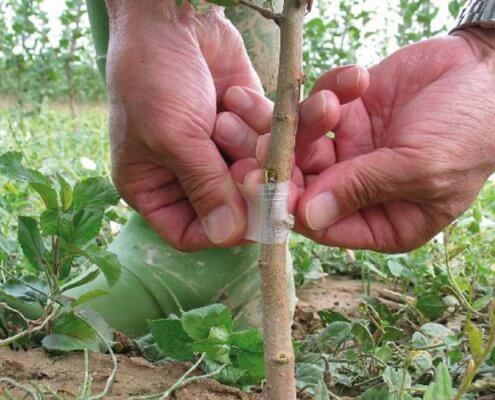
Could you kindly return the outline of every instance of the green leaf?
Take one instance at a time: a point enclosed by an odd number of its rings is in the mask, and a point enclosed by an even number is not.
[[[29,183],[33,189],[37,191],[42,198],[48,208],[55,208],[58,206],[57,201],[57,195],[49,179],[39,172],[31,169],[25,168],[22,164],[22,154],[18,152],[7,152],[0,156],[0,173],[11,179],[22,181]]]
[[[455,393],[452,387],[452,380],[447,366],[443,362],[437,366],[435,376],[435,380],[428,387],[424,396],[424,400],[450,400],[454,397]]]
[[[264,350],[263,345],[263,336],[259,330],[255,329],[248,330],[235,332],[230,335],[230,342],[233,347],[242,350],[257,353],[263,353]]]
[[[48,265],[48,259],[49,255],[48,252],[44,246],[37,222],[34,218],[23,216],[19,216],[18,221],[18,239],[24,254],[32,266],[38,270]]]
[[[192,347],[194,352],[201,353],[206,353],[209,358],[215,361],[225,364],[230,364],[230,347],[228,343],[229,339],[229,332],[223,327],[211,327],[209,335],[206,339],[200,341],[194,342]]]
[[[242,351],[237,353],[233,366],[245,370],[248,378],[251,384],[259,383],[265,378],[265,374],[264,357],[263,353],[254,353]]]
[[[427,294],[422,296],[418,297],[417,301],[416,306],[421,313],[430,320],[435,320],[441,317],[444,313],[446,309],[442,299],[439,295],[433,294]]]
[[[76,307],[89,301],[96,298],[110,294],[106,291],[101,289],[95,289],[87,292],[82,295],[76,299],[71,303],[72,307]]]
[[[94,178],[89,178],[77,183],[75,186],[73,196],[73,206],[76,212],[84,208],[88,210],[99,210],[104,209],[109,206],[114,205],[118,202],[119,196],[115,188],[107,178],[99,177],[92,177]]]
[[[359,400],[390,400],[391,398],[390,393],[387,387],[385,386],[382,386],[378,387],[373,387],[365,391],[359,398]]]
[[[204,359],[205,372],[210,373],[218,370],[223,367],[223,369],[216,376],[215,374],[215,379],[224,384],[231,385],[236,385],[239,383],[246,373],[246,371],[242,369],[237,368],[231,365],[225,366],[212,360],[211,361],[208,357]]]
[[[91,210],[85,209],[75,214],[73,221],[74,227],[74,244],[77,246],[81,246],[87,243],[96,237],[101,229],[101,225],[103,217],[103,211]]]
[[[83,285],[92,281],[100,274],[100,270],[96,269],[93,269],[86,273],[82,273],[81,275],[70,281],[61,287],[61,292],[63,292],[74,288]]]
[[[318,311],[318,313],[322,322],[325,324],[323,325],[328,325],[334,322],[340,321],[343,322],[351,322],[350,319],[349,319],[342,314],[338,312],[331,310],[322,310]]]
[[[414,348],[419,349],[423,349],[428,347],[429,346],[429,342],[427,337],[425,336],[420,332],[415,332],[412,337],[411,339],[411,343]]]
[[[375,349],[374,353],[376,357],[384,363],[388,363],[388,362],[392,356],[393,352],[391,348],[387,345]]]
[[[50,184],[43,184],[35,182],[30,184],[33,189],[38,193],[44,202],[47,208],[58,208],[57,193]]]
[[[206,339],[208,336],[212,327],[224,327],[228,333],[231,333],[233,329],[233,323],[231,313],[225,305],[221,304],[213,304],[204,307],[191,310],[183,313],[181,319],[184,330],[188,333],[190,337],[196,340]]]
[[[323,347],[329,346],[333,348],[337,347],[352,337],[352,325],[347,322],[338,321],[332,323],[325,328],[320,334],[317,340],[320,348],[325,348]]]
[[[373,349],[375,347],[375,343],[372,335],[367,326],[357,322],[353,323],[351,333],[356,337],[363,348],[364,351],[368,351]]]
[[[72,188],[67,182],[62,175],[58,174],[57,175],[57,179],[60,187],[60,191],[59,194],[61,206],[63,210],[67,210],[70,206],[72,202],[73,197],[73,193]]]
[[[473,309],[477,311],[481,311],[487,307],[491,302],[493,298],[493,295],[489,294],[482,297],[475,301],[472,305]]]
[[[52,334],[44,338],[42,342],[43,347],[50,351],[70,351],[87,349],[94,352],[98,352],[104,348],[102,341],[96,332],[97,331],[110,343],[113,336],[111,329],[105,321],[98,314],[91,310],[82,310],[78,312],[71,311],[63,314],[54,321],[52,328]]]
[[[403,384],[404,389],[411,387],[412,381],[411,377],[407,371],[403,370],[396,369],[389,366],[387,366],[383,374],[383,379],[392,394],[405,394],[399,392]]]
[[[0,173],[8,177],[8,178],[23,181],[29,183],[34,183],[47,184],[50,182],[42,174],[37,171],[25,168],[22,164],[22,154],[18,152],[8,152],[0,155]]]
[[[28,276],[22,278],[10,280],[0,286],[0,290],[7,295],[22,301],[29,302],[38,302],[45,305],[50,294],[50,289],[46,281],[45,281],[33,276]]]
[[[387,264],[388,268],[390,272],[393,276],[398,278],[402,277],[406,269],[400,262],[394,259],[390,259]]]
[[[47,351],[52,352],[66,352],[77,351],[86,349],[92,351],[98,351],[98,349],[94,343],[89,343],[86,341],[80,340],[70,336],[59,334],[51,334],[44,337],[42,341],[42,345]]]
[[[470,350],[472,355],[475,360],[479,360],[483,355],[483,334],[481,330],[475,325],[470,321],[468,320],[465,327],[466,333],[468,337],[470,345]]]
[[[113,331],[109,324],[105,320],[102,316],[95,311],[89,308],[87,309],[83,309],[77,310],[77,316],[85,320],[92,328],[95,331],[107,341],[108,343],[112,343],[113,339]],[[101,339],[97,336],[98,340],[100,344],[101,349],[106,352],[108,346],[101,342]]]
[[[189,360],[193,357],[194,353],[192,346],[193,341],[183,328],[180,320],[172,319],[160,319],[149,322],[149,324],[151,333],[160,349],[166,354],[175,359],[181,361],[185,361]]]
[[[328,391],[326,384],[322,381],[319,381],[318,386],[317,386],[314,398],[314,400],[330,400],[329,394]]]
[[[58,233],[59,227],[59,209],[48,209],[41,214],[40,219],[40,226],[42,231],[44,235],[53,235]]]
[[[307,393],[314,395],[319,382],[324,380],[324,374],[326,370],[326,366],[325,361],[320,353],[304,353],[298,355],[296,366],[296,378],[297,387],[301,389],[306,388]]]
[[[399,340],[403,338],[405,334],[405,333],[402,329],[394,327],[395,326],[389,326],[384,328],[384,332],[380,338],[380,342],[384,343],[387,342],[394,342]]]
[[[431,322],[425,324],[420,328],[420,332],[433,341],[434,342],[430,342],[430,345],[434,345],[436,344],[443,343],[449,336],[453,335],[453,331],[447,327],[443,325],[436,323]]]
[[[90,245],[81,253],[84,255],[99,268],[104,275],[106,279],[109,286],[115,285],[118,281],[120,277],[121,271],[121,266],[120,262],[115,254],[111,253],[106,250],[102,249],[96,245]]]

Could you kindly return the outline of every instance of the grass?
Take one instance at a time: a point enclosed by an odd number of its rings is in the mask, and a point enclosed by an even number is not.
[[[448,370],[453,388],[460,388],[456,398],[473,399],[494,391],[495,356],[491,331],[495,331],[494,317],[490,318],[490,303],[495,294],[495,186],[493,181],[487,183],[474,205],[451,226],[425,246],[409,254],[386,255],[365,251],[350,251],[319,246],[298,235],[292,235],[291,247],[296,269],[297,285],[309,284],[325,275],[346,275],[362,280],[364,298],[353,318],[328,310],[320,310],[322,327],[299,343],[298,380],[300,392],[313,396],[323,392],[321,399],[349,396],[371,399],[385,398],[380,390],[386,390],[390,399],[427,398],[428,386],[439,379],[443,367]],[[78,179],[101,175],[109,175],[110,167],[106,111],[102,105],[88,105],[81,107],[79,117],[74,121],[68,108],[54,104],[45,104],[36,112],[22,113],[13,106],[4,105],[0,110],[0,146],[2,153],[10,150],[21,151],[31,167],[50,175],[60,173],[72,184]],[[0,282],[7,280],[3,270],[20,275],[32,274],[32,269],[21,254],[17,239],[17,214],[30,215],[39,213],[42,205],[23,185],[15,185],[0,175]],[[117,227],[125,222],[128,210],[123,204],[106,213],[103,234],[97,240],[111,241]],[[390,289],[372,297],[370,289],[376,281],[384,283]]]

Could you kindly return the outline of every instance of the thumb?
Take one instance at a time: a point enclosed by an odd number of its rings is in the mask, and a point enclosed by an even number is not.
[[[382,148],[346,161],[338,163],[324,171],[313,180],[301,197],[298,206],[298,215],[303,224],[313,230],[321,230],[331,226],[343,218],[351,215],[363,208],[368,206],[405,198],[410,195],[411,189],[410,185],[412,172],[416,170],[411,167],[412,162],[405,156],[389,148]]]
[[[229,246],[237,244],[242,237],[246,228],[245,206],[227,165],[213,142],[209,139],[197,142],[198,147],[190,148],[176,155],[174,162],[174,169],[189,201],[199,218],[205,234],[212,243],[221,246]]]

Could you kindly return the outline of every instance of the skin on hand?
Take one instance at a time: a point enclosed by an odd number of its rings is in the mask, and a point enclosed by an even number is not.
[[[218,110],[224,109],[222,98],[227,89],[233,86],[242,86],[262,94],[261,84],[249,60],[239,33],[224,16],[220,8],[215,7],[199,16],[188,5],[178,8],[173,0],[150,0],[146,2],[107,0],[111,30],[107,69],[107,75],[110,109],[110,128],[112,151],[112,175],[117,188],[126,202],[143,215],[153,228],[176,248],[187,251],[216,246],[229,246],[239,242],[246,228],[245,206],[226,162],[211,138]]]
[[[298,200],[296,229],[318,242],[334,246],[370,249],[387,252],[401,252],[419,247],[459,216],[471,205],[486,180],[495,169],[495,34],[474,30],[449,37],[429,40],[403,48],[369,71],[371,84],[367,91],[368,76],[360,71],[358,78],[348,68],[347,78],[334,70],[328,72],[317,82],[310,98],[302,107],[296,163],[304,176],[306,188]],[[317,110],[323,103],[333,118],[333,125],[317,126]],[[255,152],[262,164],[267,145],[267,135],[257,141]],[[248,115],[233,110],[255,131]],[[332,142],[323,134],[331,128],[336,138]],[[335,100],[352,101],[339,107]],[[346,81],[347,91],[336,87]]]
[[[495,50],[470,33],[465,32],[457,36],[434,39],[403,48],[370,71],[371,86],[362,98],[351,103],[342,111],[342,118],[335,132],[336,164],[322,171],[308,186],[298,203],[298,227],[300,231],[319,242],[330,245],[393,252],[407,251],[419,247],[463,213],[473,202],[486,180],[495,169]],[[324,85],[325,77],[316,85]]]

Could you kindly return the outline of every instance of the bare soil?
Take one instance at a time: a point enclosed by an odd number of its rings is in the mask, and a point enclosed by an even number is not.
[[[84,363],[82,354],[72,354],[60,356],[47,355],[42,349],[15,352],[8,349],[0,349],[0,379],[7,377],[25,385],[32,383],[40,388],[48,387],[62,398],[74,399],[84,378]],[[300,338],[317,329],[320,323],[317,311],[321,309],[335,309],[350,316],[359,304],[363,289],[361,281],[357,281],[332,277],[320,281],[298,291],[299,302],[295,317],[294,336]],[[174,383],[187,370],[188,364],[176,363],[164,365],[154,365],[139,357],[120,354],[118,358],[118,372],[110,394],[105,398],[112,399],[127,399],[131,397],[163,392]],[[262,400],[261,394],[247,394],[235,389],[220,384],[213,380],[205,380],[192,383],[176,391],[173,400]],[[93,379],[93,394],[100,393],[113,367],[109,355],[91,354],[89,363],[91,375]],[[0,399],[8,398],[5,393],[6,388],[19,399],[24,398],[25,393],[17,392],[7,385],[0,383]],[[47,399],[52,398],[48,394]]]

